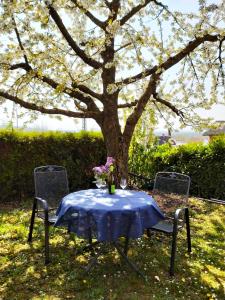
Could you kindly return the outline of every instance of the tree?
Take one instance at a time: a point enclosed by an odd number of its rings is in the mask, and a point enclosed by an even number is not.
[[[207,108],[218,101],[218,94],[224,98],[224,44],[225,36],[224,23],[225,9],[223,1],[209,6],[205,0],[199,1],[199,13],[184,13],[170,10],[163,1],[153,0],[111,0],[66,0],[20,0],[16,1],[2,0],[0,6],[1,21],[0,80],[0,101],[11,100],[29,111],[34,116],[38,112],[54,115],[63,115],[75,118],[93,118],[101,128],[108,154],[116,159],[119,175],[127,175],[128,150],[136,124],[142,115],[147,104],[166,119],[165,112],[180,118],[183,123],[197,120],[193,110],[201,105]],[[120,113],[124,108],[128,113],[124,125],[120,121]]]

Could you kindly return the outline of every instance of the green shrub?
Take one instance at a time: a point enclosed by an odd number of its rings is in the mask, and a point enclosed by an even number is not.
[[[50,132],[42,133],[12,132],[1,130],[0,135],[0,201],[10,201],[14,199],[19,200],[34,194],[33,177],[33,169],[38,166],[42,165],[55,164],[62,165],[67,168],[71,191],[91,187],[93,178],[92,168],[97,165],[105,163],[106,152],[103,140],[101,134],[92,132],[70,133]],[[173,147],[167,144],[160,146],[154,146],[145,147],[137,143],[133,143],[130,149],[130,155],[129,166],[130,172],[145,176],[149,178],[154,178],[156,172],[164,170],[180,172],[190,175],[192,181],[190,194],[198,196],[208,198],[212,197],[225,199],[225,138],[221,137],[212,141],[207,145],[197,143],[189,144],[178,147]]]
[[[100,134],[91,132],[89,133],[84,132],[78,133],[63,133],[55,132],[39,133],[11,132],[2,130],[0,133],[0,157],[1,161],[0,166],[0,201],[9,201],[14,199],[18,200],[29,196],[34,195],[33,176],[33,169],[38,166],[51,164],[62,165],[66,167],[68,174],[71,191],[92,186],[93,175],[92,168],[97,165],[105,161],[106,153],[104,142]]]
[[[173,147],[169,145],[155,146],[148,147],[145,149],[142,145],[134,144],[130,150],[130,156],[129,167],[131,172],[143,175],[149,178],[154,178],[156,172],[161,171],[172,171],[184,173],[191,177],[191,187],[190,194],[202,197],[209,198],[213,197],[218,198],[225,199],[225,139],[223,136],[213,140],[208,145],[204,145],[201,143],[192,143],[177,147]]]

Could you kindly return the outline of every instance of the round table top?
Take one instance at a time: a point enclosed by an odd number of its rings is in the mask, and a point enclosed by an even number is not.
[[[128,236],[131,238],[139,238],[143,233],[145,228],[148,228],[165,218],[164,217],[157,204],[151,196],[144,192],[138,191],[116,189],[116,193],[112,195],[108,193],[108,190],[89,189],[87,190],[83,190],[68,194],[62,200],[56,214],[58,216],[56,221],[55,226],[68,226],[69,232],[75,232],[78,236],[86,238],[90,235],[90,229],[98,241],[114,241],[123,236]]]
[[[74,207],[82,209],[89,211],[90,210],[103,210],[107,211],[120,210],[135,210],[142,207],[155,203],[152,197],[145,192],[129,190],[116,189],[115,194],[109,194],[107,190],[95,189],[90,189],[86,190],[83,190],[75,192],[69,194],[63,198],[63,206]]]

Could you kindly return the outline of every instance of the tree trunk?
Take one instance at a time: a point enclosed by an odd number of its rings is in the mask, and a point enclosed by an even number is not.
[[[105,122],[103,122],[102,131],[106,147],[107,152],[107,156],[109,156],[113,157],[116,161],[116,165],[115,176],[117,185],[121,177],[128,178],[128,154],[130,142],[125,142],[123,138],[123,135],[120,128],[119,124],[120,123],[115,121],[115,116],[109,116],[105,118]]]
[[[108,137],[108,135],[105,139],[105,141],[107,152],[107,156],[110,156],[114,158],[116,162],[116,168],[115,172],[116,182],[118,183],[121,177],[128,178],[128,156],[129,146],[124,143],[121,135],[120,141],[115,143],[115,139],[118,136],[112,135],[111,134],[112,138]]]

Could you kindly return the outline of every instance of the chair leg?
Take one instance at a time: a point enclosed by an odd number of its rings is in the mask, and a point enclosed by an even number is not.
[[[151,233],[149,228],[148,229],[147,227],[146,232],[149,239],[151,237]]]
[[[93,247],[93,243],[92,234],[91,228],[89,228],[88,233],[88,242],[90,247],[88,248],[91,250],[91,254],[94,258],[95,255],[95,252]]]
[[[50,262],[49,255],[49,224],[47,220],[45,220],[45,264],[48,264]]]
[[[191,241],[190,226],[189,211],[187,207],[185,210],[185,215],[186,227],[187,239],[188,251],[190,254],[191,250]]]
[[[32,236],[34,224],[35,219],[35,215],[37,207],[37,203],[36,200],[34,200],[33,205],[31,218],[30,225],[29,229],[28,242],[32,242]]]
[[[174,271],[175,259],[176,251],[177,235],[178,231],[177,226],[177,221],[175,221],[174,224],[173,232],[172,237],[172,246],[171,250],[170,267],[170,271],[169,269],[170,276],[174,276]]]

